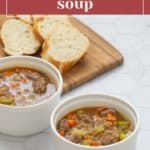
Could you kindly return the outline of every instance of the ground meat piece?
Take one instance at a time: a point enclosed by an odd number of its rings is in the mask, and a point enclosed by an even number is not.
[[[111,128],[113,126],[113,122],[109,121],[104,121],[104,127],[109,128]]]
[[[28,73],[26,72],[24,73],[26,77],[32,80],[38,80],[41,76],[41,74],[37,72]]]
[[[44,93],[46,91],[48,82],[47,79],[48,78],[43,77],[40,73],[36,72],[31,72],[33,73],[28,74],[30,73],[26,73],[25,76],[30,79],[34,81],[33,84],[33,88],[35,93],[38,94]]]
[[[36,94],[40,94],[45,92],[47,88],[47,84],[48,84],[45,78],[44,77],[40,77],[39,79],[33,82],[33,87],[34,91]]]
[[[82,115],[78,116],[78,119],[82,122],[87,123],[91,123],[92,121],[92,120],[91,116],[89,116],[86,114],[80,114]]]
[[[82,137],[80,136],[75,135],[77,136],[70,137],[70,140],[75,143],[81,143],[82,139]]]
[[[67,119],[63,118],[65,119],[62,119],[59,123],[57,127],[58,130],[65,130],[63,131],[67,132],[71,129],[70,128],[68,124]]]
[[[114,129],[110,130],[106,130],[103,135],[101,139],[102,144],[105,145],[112,144],[118,141],[119,139],[119,132],[118,134],[117,129]]]
[[[117,113],[115,109],[109,109],[102,111],[100,114],[103,116],[105,116],[109,113],[116,115],[116,113]]]

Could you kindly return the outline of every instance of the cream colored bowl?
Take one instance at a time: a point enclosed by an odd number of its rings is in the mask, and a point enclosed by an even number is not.
[[[139,118],[138,114],[132,105],[127,102],[116,97],[105,95],[96,94],[94,95],[85,95],[74,97],[70,99],[66,100],[57,106],[54,110],[51,116],[50,123],[51,129],[53,136],[55,144],[55,148],[56,150],[60,150],[64,149],[65,150],[95,150],[93,149],[102,150],[135,150],[136,142],[139,129]],[[114,144],[105,146],[98,147],[94,147],[84,146],[77,144],[73,143],[59,135],[59,134],[56,129],[56,125],[59,119],[60,119],[68,113],[76,109],[86,107],[97,106],[101,106],[99,105],[103,105],[117,109],[120,112],[127,118],[130,120],[134,127],[134,130],[130,136],[124,140]]]
[[[14,67],[25,67],[33,69],[35,69],[42,72],[48,76],[53,77],[56,82],[57,86],[57,91],[48,99],[46,99],[39,103],[33,105],[25,106],[9,106],[0,104],[0,132],[3,133],[16,136],[22,136],[34,134],[39,132],[49,127],[49,117],[54,107],[58,104],[62,90],[62,77],[58,70],[51,64],[41,59],[29,56],[9,56],[11,57],[0,58],[0,70],[6,69]]]

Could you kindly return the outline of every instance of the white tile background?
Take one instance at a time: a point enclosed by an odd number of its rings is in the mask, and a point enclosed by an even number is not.
[[[126,99],[136,106],[141,118],[141,130],[138,139],[137,146],[136,150],[148,150],[150,146],[149,147],[150,135],[150,74],[150,16],[121,16],[117,15],[115,16],[107,15],[109,16],[97,15],[87,15],[82,16],[75,16],[88,25],[110,42],[121,51],[124,56],[125,60],[124,65],[93,80],[75,89],[71,92],[63,96],[62,99],[70,96],[87,93],[93,92],[104,93],[110,94],[117,95]],[[51,138],[49,130],[47,130],[40,134],[31,136],[18,138],[16,137],[12,137],[0,134],[0,150],[53,150],[53,142]]]

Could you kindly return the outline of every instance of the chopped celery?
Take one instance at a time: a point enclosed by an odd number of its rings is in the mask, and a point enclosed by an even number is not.
[[[130,121],[118,121],[117,123],[118,127],[128,128],[130,123],[128,122]]]
[[[100,133],[104,131],[104,126],[100,125],[99,126],[95,126],[93,130],[95,134],[96,133]]]
[[[83,140],[81,144],[84,145],[86,145],[90,146],[92,141],[91,139],[87,139]]]
[[[5,104],[12,104],[14,101],[14,99],[5,97],[0,97],[0,103]]]
[[[79,116],[81,115],[85,113],[84,112],[83,110],[79,110],[75,113]]]
[[[127,136],[128,135],[124,133],[120,133],[119,137],[121,141],[122,140],[125,139]]]
[[[74,128],[73,127],[72,134],[73,136],[77,135],[78,136],[83,136],[89,133],[88,132],[88,131],[82,129]]]

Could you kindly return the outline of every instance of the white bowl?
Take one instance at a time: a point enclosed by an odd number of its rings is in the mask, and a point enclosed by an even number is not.
[[[44,100],[41,102],[33,105],[25,106],[9,106],[1,104],[0,105],[0,132],[3,133],[16,136],[22,136],[34,134],[39,132],[49,127],[49,117],[53,109],[59,101],[62,90],[62,79],[61,75],[57,69],[51,64],[41,59],[29,56],[9,56],[11,57],[0,58],[0,70],[6,69],[14,67],[25,67],[33,69],[35,69],[44,73],[48,76],[52,77],[55,79],[57,86],[57,91],[48,99]]]
[[[95,150],[93,149],[102,150],[135,150],[136,140],[137,140],[137,136],[139,129],[139,117],[136,111],[133,106],[125,101],[115,97],[106,95],[92,94],[94,95],[84,95],[76,97],[66,100],[58,105],[54,110],[52,113],[50,121],[51,128],[55,143],[55,149],[58,150],[64,149],[65,150]],[[97,106],[101,106],[99,105],[103,105],[115,108],[120,112],[126,117],[130,120],[134,127],[134,130],[131,135],[124,140],[114,144],[105,146],[98,147],[94,147],[84,146],[77,144],[73,143],[59,135],[59,134],[56,129],[56,125],[58,121],[59,120],[68,113],[76,109],[86,107]]]

